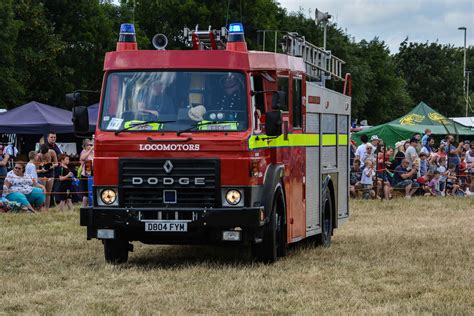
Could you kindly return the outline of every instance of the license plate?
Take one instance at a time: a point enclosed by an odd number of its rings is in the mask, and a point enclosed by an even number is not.
[[[154,232],[187,232],[187,222],[165,221],[161,221],[159,222],[145,222],[145,231]]]

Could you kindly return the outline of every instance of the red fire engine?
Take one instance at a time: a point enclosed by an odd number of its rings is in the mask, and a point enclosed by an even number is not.
[[[107,53],[104,64],[104,78],[95,141],[93,205],[80,210],[80,224],[87,227],[87,239],[102,239],[106,262],[119,263],[128,261],[128,253],[133,250],[132,240],[150,244],[226,244],[251,246],[256,259],[263,262],[272,262],[286,253],[287,245],[312,236],[318,244],[329,246],[334,229],[348,218],[348,142],[350,122],[350,77],[341,75],[343,61],[328,52],[309,43],[296,33],[286,33],[283,39],[283,53],[247,50],[242,24],[231,24],[229,29],[200,31],[185,29],[185,34],[194,50],[165,50],[166,38],[161,35],[154,36],[153,43],[157,50],[137,50],[133,24],[122,24],[116,51]],[[77,132],[86,132],[88,128],[87,109],[79,104],[79,92],[68,96],[75,105],[73,118]],[[324,79],[344,80],[344,94],[324,88]]]

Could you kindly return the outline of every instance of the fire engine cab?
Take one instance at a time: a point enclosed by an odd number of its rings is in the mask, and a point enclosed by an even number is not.
[[[122,24],[116,51],[107,53],[104,64],[104,75],[95,140],[93,204],[80,210],[80,224],[87,227],[87,239],[102,239],[106,262],[126,263],[133,240],[148,244],[212,244],[249,245],[257,261],[272,262],[286,253],[287,245],[312,236],[316,243],[329,247],[334,230],[348,218],[348,181],[350,102],[350,76],[342,74],[342,61],[327,51],[311,44],[297,33],[285,33],[282,43],[283,53],[247,50],[242,24],[231,24],[228,29],[202,31],[185,29],[184,33],[193,50],[165,50],[167,39],[162,35],[154,36],[153,43],[157,50],[138,50],[133,24]],[[76,132],[86,132],[88,128],[87,108],[79,103],[79,91],[67,96],[74,103],[73,116]],[[341,80],[345,85],[342,93],[324,88],[327,79]]]

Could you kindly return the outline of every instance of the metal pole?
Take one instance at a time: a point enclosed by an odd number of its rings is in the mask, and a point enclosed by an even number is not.
[[[466,106],[466,110],[465,115],[467,118],[468,114],[468,104],[467,95],[466,90],[467,92],[466,85],[466,42],[467,28],[465,27],[459,27],[458,30],[463,30],[464,32],[464,49],[463,68],[463,92],[465,100]]]
[[[324,29],[323,44],[323,50],[326,51],[326,44],[327,28],[327,22],[324,22]]]
[[[265,38],[266,32],[264,29],[263,34],[263,51],[265,51]]]
[[[468,106],[471,104],[469,104],[470,99],[469,90],[469,83],[470,75],[471,71],[467,71],[466,69],[466,78],[467,76],[466,85],[466,94],[467,96],[466,101]]]
[[[464,78],[463,82],[465,96],[466,110],[466,118],[468,115],[468,99],[466,81],[466,38],[467,30],[468,29],[464,28],[464,63],[463,78]]]
[[[275,41],[274,50],[275,54],[277,51],[277,35],[278,31],[276,29],[275,31]]]

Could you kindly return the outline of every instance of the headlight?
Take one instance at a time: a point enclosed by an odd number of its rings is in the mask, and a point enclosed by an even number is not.
[[[230,190],[226,192],[226,201],[231,205],[238,205],[241,200],[241,192],[237,190],[233,189]]]
[[[110,205],[116,202],[117,197],[117,193],[114,190],[110,189],[104,189],[101,193],[100,197],[101,197],[102,202],[107,205]]]

